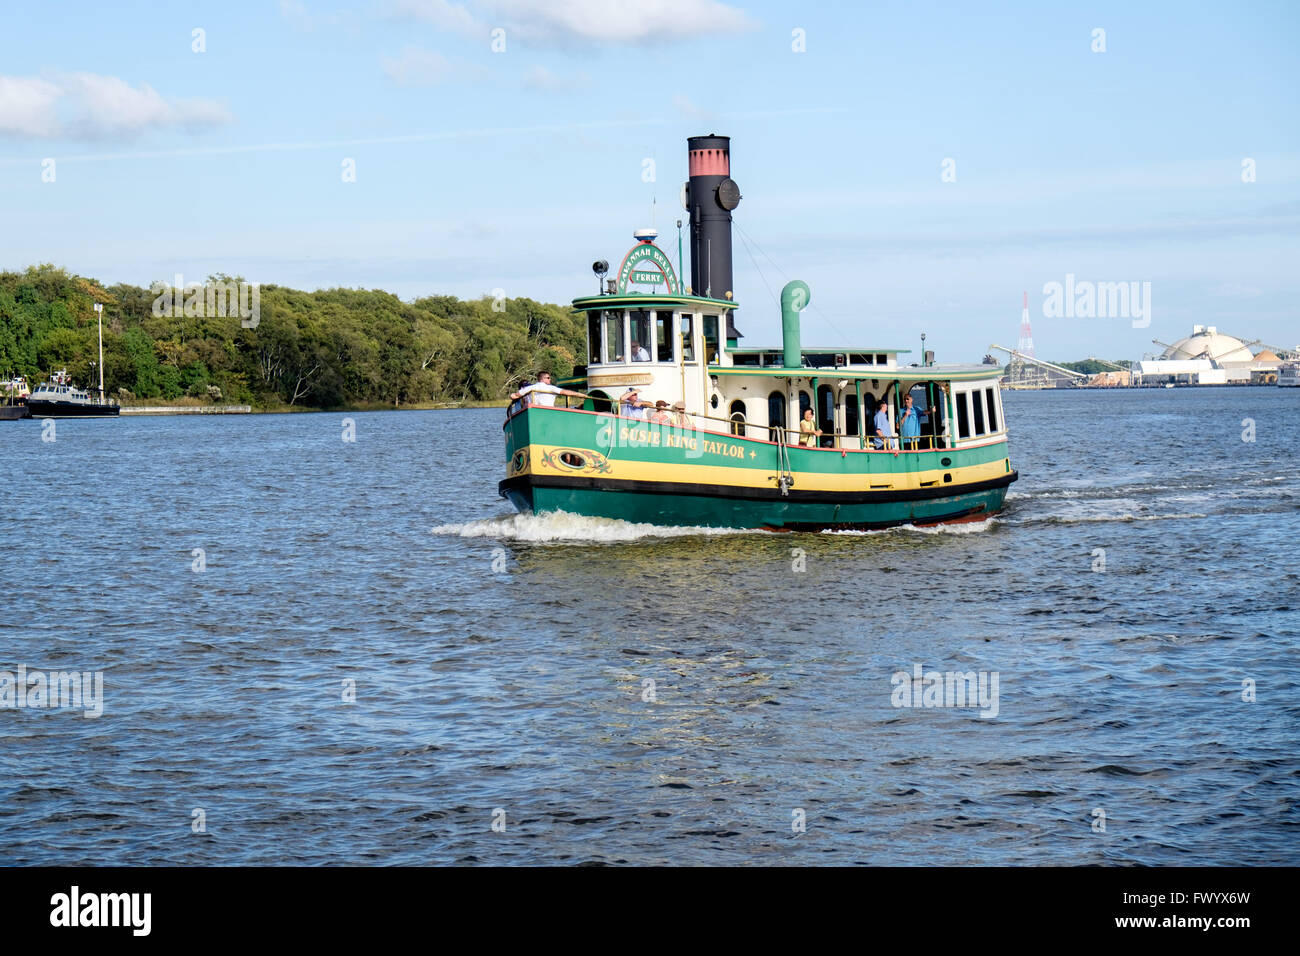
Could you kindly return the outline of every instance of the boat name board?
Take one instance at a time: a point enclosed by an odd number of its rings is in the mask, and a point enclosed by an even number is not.
[[[746,456],[745,449],[741,446],[699,437],[674,430],[663,430],[620,425],[618,435],[618,447],[651,447],[684,448],[693,454],[689,457],[699,457],[706,454],[743,460]],[[599,443],[603,447],[608,447],[608,429],[599,435]]]
[[[681,293],[681,287],[667,255],[651,242],[642,242],[628,252],[620,266],[617,283],[618,292],[638,291],[634,287],[638,285],[649,285],[656,292],[659,286],[665,286],[668,293]]]
[[[588,383],[589,387],[604,386],[620,386],[649,385],[653,383],[653,373],[619,373],[618,374],[588,375]]]

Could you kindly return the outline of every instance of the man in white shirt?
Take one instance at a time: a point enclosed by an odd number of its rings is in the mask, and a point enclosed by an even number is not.
[[[554,407],[556,395],[566,395],[585,399],[583,393],[557,387],[551,383],[551,373],[543,371],[539,376],[539,381],[509,395],[512,401],[527,397],[527,404]]]
[[[623,417],[647,420],[647,408],[639,398],[639,393],[634,389],[629,389],[620,399],[620,413]]]
[[[650,356],[648,351],[634,340],[631,344],[630,354],[632,362],[650,362]]]

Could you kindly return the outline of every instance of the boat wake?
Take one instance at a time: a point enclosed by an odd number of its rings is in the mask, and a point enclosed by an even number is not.
[[[933,535],[961,535],[979,533],[990,530],[999,521],[997,517],[991,516],[981,521],[952,522],[933,525],[919,526],[908,524],[881,529],[855,530],[853,529],[827,530],[821,533],[830,535],[855,536],[910,534]]]
[[[1136,514],[1129,511],[1111,514],[1055,515],[1033,515],[1024,517],[1007,519],[1007,524],[1020,525],[1047,524],[1079,524],[1119,522],[1126,523],[1173,520],[1193,520],[1208,517],[1205,513],[1195,512],[1156,514]]]
[[[583,516],[561,511],[539,514],[515,514],[457,524],[440,525],[431,529],[433,535],[468,538],[488,538],[526,542],[547,543],[579,542],[583,543],[626,542],[644,539],[768,533],[756,530],[697,527],[661,526],[643,523],[635,523],[614,519]]]

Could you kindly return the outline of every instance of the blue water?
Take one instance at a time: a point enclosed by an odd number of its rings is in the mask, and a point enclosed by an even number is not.
[[[10,480],[2,522],[0,670],[103,672],[103,713],[32,707],[0,709],[0,862],[15,864],[511,863],[1236,864],[1300,863],[1300,486],[1294,449],[1300,430],[1300,390],[1213,389],[1007,394],[1015,483],[1003,515],[981,524],[863,534],[696,533],[566,517],[516,518],[494,490],[502,473],[501,410],[61,421],[51,444],[37,422],[0,423]],[[914,668],[998,675],[997,716],[969,707],[893,707],[891,675]],[[342,441],[344,417],[355,420],[356,442]]]

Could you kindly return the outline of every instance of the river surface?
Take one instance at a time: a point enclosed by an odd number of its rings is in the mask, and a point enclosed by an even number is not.
[[[58,421],[54,442],[42,442],[40,422],[0,423],[8,475],[0,569],[0,671],[103,673],[102,712],[14,703],[0,711],[0,864],[571,864],[1300,864],[1300,389],[1201,389],[1006,394],[1013,466],[1021,472],[1000,517],[944,529],[812,534],[659,529],[563,516],[517,517],[495,492],[502,471],[501,409]],[[924,675],[973,672],[985,681],[985,707],[951,698]]]

